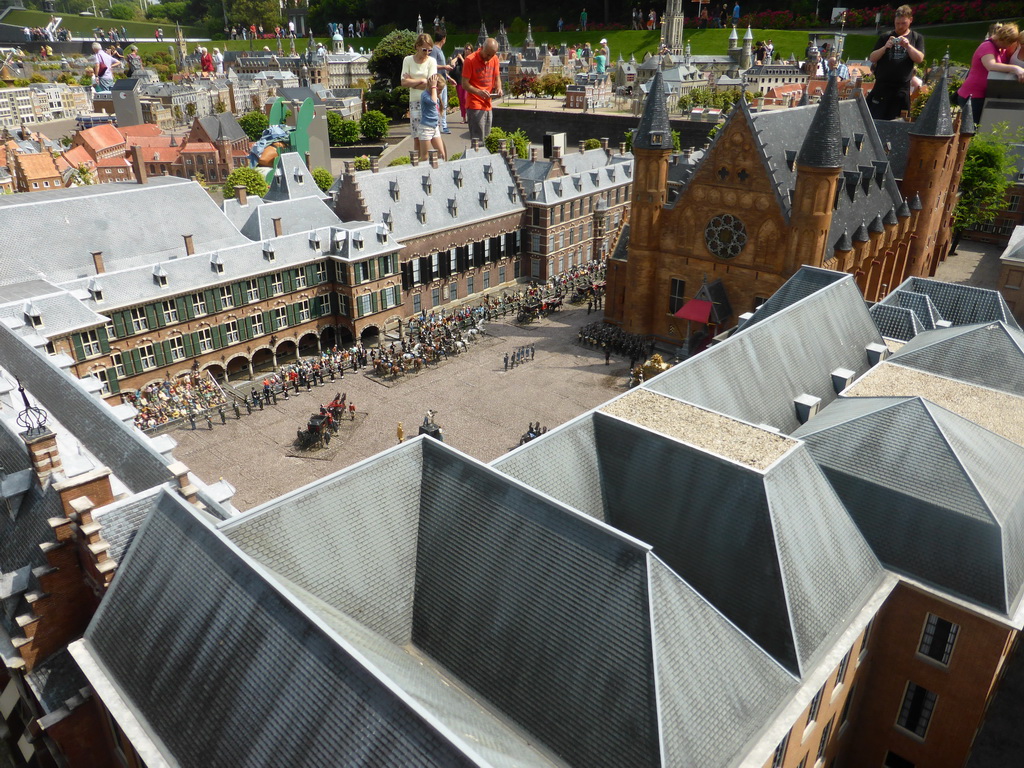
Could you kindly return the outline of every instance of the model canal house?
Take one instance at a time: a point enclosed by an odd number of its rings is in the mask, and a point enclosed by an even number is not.
[[[686,327],[675,315],[708,283],[724,294],[717,323],[707,327],[707,335],[728,328],[774,293],[804,264],[851,273],[868,301],[878,301],[909,276],[931,276],[950,246],[949,217],[973,124],[967,119],[957,130],[942,79],[917,121],[906,125],[896,158],[892,142],[883,143],[861,97],[840,101],[835,80],[830,80],[818,105],[753,113],[742,99],[700,158],[674,158],[660,74],[655,79],[633,140],[634,178],[628,245],[620,244],[609,263],[606,319],[628,330],[681,345]]]

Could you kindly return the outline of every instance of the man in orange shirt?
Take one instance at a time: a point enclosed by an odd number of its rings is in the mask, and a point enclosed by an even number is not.
[[[498,42],[493,38],[487,38],[480,49],[466,58],[463,68],[462,85],[467,94],[467,120],[471,140],[477,138],[482,142],[490,134],[492,122],[492,93],[499,97],[503,96],[498,57]]]

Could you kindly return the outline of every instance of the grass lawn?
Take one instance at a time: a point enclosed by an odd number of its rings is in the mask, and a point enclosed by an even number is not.
[[[93,28],[98,26],[107,29],[113,27],[119,30],[123,25],[132,37],[153,40],[156,28],[163,28],[166,38],[173,39],[175,29],[173,23],[160,23],[118,20],[101,17],[83,16],[63,14],[61,25],[69,30],[76,39],[93,39]],[[51,14],[39,11],[23,10],[13,10],[4,17],[3,23],[32,28],[46,26],[49,22]],[[205,29],[197,27],[182,27],[186,37],[206,37]]]
[[[1024,19],[997,19],[990,21],[984,21],[953,24],[934,25],[920,29],[924,34],[941,36],[945,38],[963,38],[980,43],[985,37],[992,21],[1015,21],[1020,27]]]

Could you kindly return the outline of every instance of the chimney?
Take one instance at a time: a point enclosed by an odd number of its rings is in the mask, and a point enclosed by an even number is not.
[[[601,137],[600,142],[601,148],[607,153],[609,149],[609,137]]]
[[[578,144],[578,149],[581,154],[585,153],[586,149],[585,147],[586,145],[586,141],[584,140],[580,140]]]
[[[234,190],[239,203],[243,207],[247,206],[247,189],[245,185],[234,185]]]
[[[370,158],[370,165],[372,173],[379,173],[380,161],[379,156],[375,156]]]
[[[499,154],[503,157],[507,155],[507,149],[508,143],[507,139],[499,139],[498,143],[499,147]]]
[[[560,160],[562,157],[562,147],[557,145],[552,147],[552,160]]]
[[[539,149],[536,147],[531,147],[530,152],[530,158],[531,162],[536,162],[539,158]]]
[[[148,177],[143,160],[140,145],[133,145],[131,149],[133,171],[137,182],[141,185],[145,185],[148,181]]]
[[[439,154],[436,149],[431,149],[428,153],[429,163],[432,168],[437,169],[438,167],[438,158]]]
[[[103,259],[102,251],[97,251],[92,253],[93,260],[95,269],[97,274],[101,274],[105,272],[104,262]]]
[[[869,364],[873,366],[885,360],[889,357],[889,348],[884,344],[872,343],[865,346]]]
[[[193,255],[195,251],[194,246],[193,235],[189,234],[183,236],[185,244],[186,255]]]
[[[821,404],[821,398],[807,393],[804,393],[794,398],[797,419],[801,424],[805,423],[811,418],[817,414]]]
[[[619,145],[619,154],[623,156],[626,152],[626,143],[624,142],[620,142]]]
[[[834,391],[839,394],[851,384],[855,374],[853,370],[842,368],[838,368],[832,371],[830,375]]]
[[[477,138],[472,138],[471,141],[471,148],[474,150],[478,150],[480,147],[480,140]]]
[[[272,218],[274,233],[276,237],[280,237],[283,235],[282,220],[279,216],[276,218]]]
[[[307,168],[311,168],[311,159],[310,154],[307,150],[304,155],[304,161]]]
[[[345,180],[354,183],[355,175],[355,166],[354,161],[348,160],[344,164],[344,176]]]
[[[56,441],[56,435],[46,427],[32,435],[29,431],[22,432],[20,436],[27,446],[34,472],[41,487],[45,487],[48,480],[53,473],[62,470],[62,464]]]
[[[419,153],[415,150],[410,150],[409,154],[411,162],[411,165],[415,167],[419,165]]]

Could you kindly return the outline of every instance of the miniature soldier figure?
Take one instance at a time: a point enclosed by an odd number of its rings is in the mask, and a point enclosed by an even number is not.
[[[218,409],[222,425],[226,424],[226,415],[223,406],[222,406]]]
[[[506,352],[504,356],[504,369],[507,373],[508,370],[509,364],[509,356],[507,352]]]
[[[405,437],[404,430],[402,422],[398,422],[397,431],[397,435],[398,443],[404,442]]]
[[[236,418],[236,420],[240,420],[240,409],[237,403],[238,402],[233,402],[233,408]]]
[[[206,414],[206,418],[208,429],[212,431],[213,427],[213,421],[208,411]]]
[[[191,428],[194,432],[196,429],[196,422],[195,413],[189,410],[188,417],[189,421],[191,425]]]

